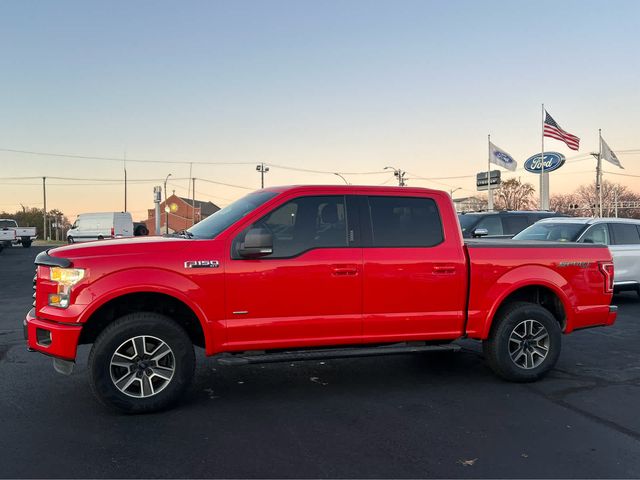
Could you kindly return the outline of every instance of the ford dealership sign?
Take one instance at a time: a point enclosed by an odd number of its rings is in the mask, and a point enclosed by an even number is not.
[[[556,152],[544,152],[544,172],[550,172],[559,169],[565,162],[565,157],[563,154]],[[537,153],[526,160],[524,164],[525,170],[532,173],[540,174],[542,170],[542,165],[541,154]]]

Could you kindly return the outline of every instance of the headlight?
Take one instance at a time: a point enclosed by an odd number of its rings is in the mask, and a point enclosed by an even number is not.
[[[83,269],[67,268],[55,267],[50,268],[50,280],[65,286],[72,286],[76,284],[81,281],[84,277],[85,270]]]
[[[68,308],[70,301],[71,287],[81,281],[84,277],[85,273],[84,269],[65,268],[57,267],[52,267],[50,270],[50,280],[58,284],[57,293],[48,295],[48,303],[49,305],[61,308]]]

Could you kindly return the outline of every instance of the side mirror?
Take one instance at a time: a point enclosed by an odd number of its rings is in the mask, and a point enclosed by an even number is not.
[[[487,229],[485,228],[475,228],[472,233],[473,237],[480,237],[487,236],[489,233]]]
[[[256,258],[272,254],[273,252],[273,236],[269,231],[263,228],[252,228],[246,232],[244,242],[241,243],[238,249],[238,254],[243,257],[248,258]]]

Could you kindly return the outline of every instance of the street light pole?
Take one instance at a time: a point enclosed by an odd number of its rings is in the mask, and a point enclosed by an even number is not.
[[[335,172],[334,171],[334,175],[338,176],[339,177],[343,180],[345,184],[349,185],[348,181],[345,179],[346,178],[339,173]]]
[[[393,167],[388,166],[388,167],[383,168],[386,170],[390,169],[394,171],[394,175],[398,180],[398,186],[402,187],[406,186],[405,179],[406,172],[400,169]]]
[[[450,190],[450,194],[451,198],[453,198],[453,194],[457,191],[462,189],[462,187],[458,187],[454,189],[452,189]]]
[[[169,173],[166,177],[164,183],[165,208],[165,234],[169,235],[168,234],[169,212],[169,208],[167,204],[167,184],[168,178],[173,174]]]
[[[261,188],[264,188],[264,175],[269,171],[269,167],[265,166],[264,162],[261,162],[260,164],[256,166],[256,170],[260,172],[261,174]]]

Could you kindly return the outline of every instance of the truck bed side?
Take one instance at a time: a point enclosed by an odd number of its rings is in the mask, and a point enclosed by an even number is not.
[[[610,317],[609,310],[612,294],[605,289],[605,277],[600,268],[599,262],[611,262],[611,254],[605,245],[546,242],[487,241],[465,241],[465,249],[469,259],[470,270],[469,283],[468,314],[466,332],[469,337],[484,339],[488,337],[494,316],[501,306],[512,300],[536,301],[552,311],[561,322],[564,334],[576,329],[608,324]]]

